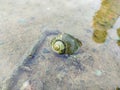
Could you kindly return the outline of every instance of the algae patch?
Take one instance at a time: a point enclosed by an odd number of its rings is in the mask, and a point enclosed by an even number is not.
[[[120,45],[120,28],[118,28],[117,31],[118,37],[119,35],[119,40],[117,40],[117,43],[119,47]]]
[[[100,43],[105,42],[106,36],[107,36],[107,32],[104,30],[95,30],[93,36],[93,40],[96,42]]]
[[[93,27],[94,31],[93,36],[93,40],[98,43],[104,43],[106,39],[107,35],[107,30],[113,27],[113,26],[117,19],[120,15],[120,4],[119,6],[120,0],[102,0],[102,4],[100,10],[97,11],[96,14],[93,19]]]
[[[118,88],[117,86],[116,90],[120,90],[119,86]]]

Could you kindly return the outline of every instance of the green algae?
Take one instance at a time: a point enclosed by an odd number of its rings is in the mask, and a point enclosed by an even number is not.
[[[93,40],[98,43],[106,42],[105,41],[107,35],[107,32],[104,30],[95,30],[93,36]]]
[[[118,88],[117,86],[116,90],[120,90],[119,86]]]
[[[120,28],[118,28],[117,31],[118,37],[119,35],[119,40],[117,40],[117,43],[119,47],[120,45]]]
[[[120,28],[118,28],[117,31],[118,36],[120,37]]]
[[[94,31],[93,36],[93,40],[98,43],[104,43],[106,39],[107,35],[107,30],[108,30],[113,27],[113,26],[120,14],[120,4],[119,6],[120,0],[102,0],[102,4],[100,8],[101,9],[97,11],[96,14],[93,19],[93,27]]]

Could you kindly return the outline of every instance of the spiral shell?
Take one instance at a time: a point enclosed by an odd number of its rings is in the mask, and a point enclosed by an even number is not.
[[[51,42],[52,50],[57,53],[60,54],[69,54],[69,55],[74,53],[78,50],[81,45],[82,47],[82,45],[81,41],[80,41],[69,34],[63,33],[65,34],[58,35],[57,37],[53,38]]]

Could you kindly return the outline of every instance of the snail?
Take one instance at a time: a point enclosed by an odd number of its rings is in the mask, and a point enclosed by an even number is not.
[[[79,47],[83,46],[82,45],[81,41],[74,37],[69,34],[65,33],[64,33],[62,34],[61,34],[56,37],[54,37],[51,41],[51,46],[53,51],[59,54],[66,54],[70,55],[75,53],[79,48]]]

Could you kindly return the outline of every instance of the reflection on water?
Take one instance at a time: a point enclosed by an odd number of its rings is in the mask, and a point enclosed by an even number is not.
[[[118,30],[117,28],[117,33],[119,37],[119,40],[117,42],[118,46],[120,46],[120,27]]]
[[[107,35],[107,30],[113,27],[113,26],[120,14],[120,7],[119,3],[120,5],[120,0],[102,0],[102,4],[100,10],[99,9],[93,19],[93,25],[94,31],[93,36],[93,40],[98,43],[102,43],[105,42]],[[118,30],[118,36],[120,36],[119,31],[120,33],[120,30]],[[118,41],[118,43],[119,45],[120,41]]]

